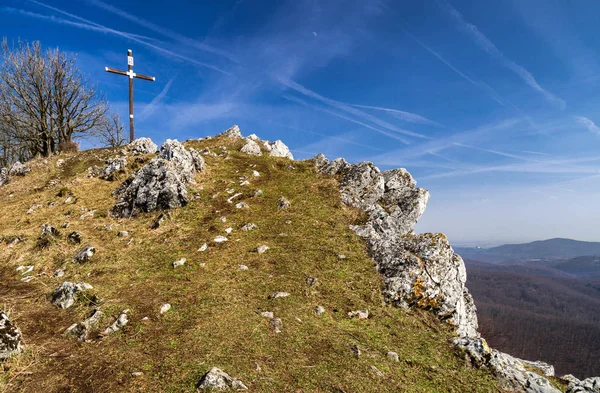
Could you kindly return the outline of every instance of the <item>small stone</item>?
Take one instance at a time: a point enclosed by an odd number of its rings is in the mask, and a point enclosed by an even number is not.
[[[279,318],[271,318],[269,321],[271,328],[275,333],[281,333],[283,325],[282,320]]]
[[[388,353],[387,351],[386,357],[388,360],[396,362],[399,362],[399,356],[396,352],[390,351]]]
[[[158,229],[162,224],[167,217],[170,217],[170,215],[163,213],[161,213],[155,220],[151,226],[150,228],[153,229]]]
[[[249,224],[245,224],[241,229],[243,231],[250,231],[258,228],[259,227],[255,224],[253,223],[247,223]]]
[[[71,335],[77,338],[81,342],[87,341],[91,330],[98,324],[103,314],[100,310],[95,310],[90,317],[83,321],[72,325],[66,329],[65,334]]]
[[[309,286],[312,287],[316,285],[318,280],[317,278],[313,277],[307,277],[306,281]]]
[[[94,210],[90,210],[86,212],[79,217],[80,220],[83,220],[94,215],[95,211]]]
[[[226,373],[218,368],[214,367],[202,376],[197,385],[197,389],[204,389],[208,391],[217,390],[227,390],[232,387],[234,380]]]
[[[248,388],[242,381],[238,380],[233,380],[231,386],[233,389],[242,390],[248,390]]]
[[[171,305],[168,303],[164,303],[166,304],[161,305],[160,310],[160,314],[164,314],[165,313],[171,309]]]
[[[339,254],[337,255],[338,259],[343,260],[347,258],[346,255],[342,254]]]
[[[272,299],[281,298],[290,296],[290,293],[286,292],[275,292],[269,297]]]
[[[372,365],[373,366],[370,366],[371,371],[373,371],[374,372],[376,376],[381,377],[385,377],[385,374],[376,367]]]
[[[360,310],[352,311],[348,312],[348,316],[351,318],[364,319],[368,319],[369,315],[369,311],[366,309],[362,310]]]
[[[293,223],[292,222],[291,220],[287,220],[286,219],[285,224],[289,225]]]
[[[67,239],[70,243],[79,244],[80,244],[82,240],[82,235],[77,232],[72,232],[68,234]]]
[[[240,186],[243,186],[250,185],[250,182],[248,180],[244,180],[240,182]]]
[[[64,276],[65,272],[63,268],[58,268],[60,269],[55,270],[51,277],[52,278],[59,278]]]
[[[73,200],[74,199],[70,196],[66,198],[64,202],[64,204],[68,204],[72,202]]]
[[[261,311],[261,316],[265,317],[270,319],[274,317],[274,316],[273,312],[269,311],[263,311],[262,313]]]
[[[231,194],[235,193],[235,189],[231,188],[227,189],[226,188],[226,192],[229,194]]]
[[[242,265],[238,265],[238,270],[244,271],[249,269],[248,266],[241,264]]]
[[[103,335],[108,335],[113,333],[123,328],[129,322],[127,313],[131,310],[127,309],[122,311],[113,324],[106,329],[103,333]]]
[[[232,232],[233,228],[229,227],[230,228],[226,228],[225,231],[228,235],[229,234]]]
[[[258,246],[255,250],[254,248],[254,252],[261,254],[265,253],[269,248],[269,247],[265,245],[260,245],[262,246]]]
[[[22,278],[21,277],[20,281],[27,283],[34,279],[36,277],[32,276],[27,276]]]
[[[229,240],[226,237],[222,236],[217,236],[214,240],[214,242],[219,243],[227,242]]]
[[[324,307],[320,306],[316,306],[314,309],[315,314],[319,316],[325,312],[325,311]]]
[[[249,205],[248,204],[244,202],[241,202],[237,204],[234,206],[238,209],[245,209],[249,208]]]
[[[129,237],[129,232],[127,231],[119,231],[117,234],[118,237]]]
[[[261,195],[263,195],[263,191],[260,189],[259,189],[254,192],[253,197],[263,196]]]
[[[143,372],[139,372],[139,371],[137,372],[132,372],[131,375],[132,377],[137,378],[141,377],[145,374]]]
[[[55,237],[60,235],[60,231],[51,225],[49,224],[44,224],[43,223],[42,228],[41,236],[50,236]]]
[[[233,203],[233,200],[243,195],[242,193],[237,193],[235,194],[229,198],[227,200],[228,203]]]
[[[73,262],[81,264],[86,262],[95,254],[96,250],[95,248],[90,245],[86,245],[77,252],[73,258]]]
[[[183,266],[186,262],[186,258],[182,258],[172,263],[173,268],[178,268],[176,267]]]
[[[33,271],[35,266],[34,265],[22,266],[24,265],[17,267],[16,270],[18,273],[19,271],[21,275],[25,275]]]
[[[205,243],[196,251],[202,252],[206,251],[208,248],[208,247],[207,243]]]
[[[278,210],[283,210],[287,209],[291,207],[291,203],[284,197],[283,196],[279,198],[278,203]]]
[[[254,170],[253,169],[252,175],[255,177],[260,177],[260,173],[258,171]]]
[[[68,222],[66,222],[61,226],[63,229],[67,229],[70,225],[70,223]]]
[[[223,223],[225,223],[227,220],[227,218],[225,217],[221,217],[219,220]]]
[[[357,357],[360,357],[361,353],[361,351],[359,347],[355,344],[351,344],[353,345],[350,345],[350,348],[354,353]]]
[[[38,209],[42,207],[42,206],[38,204],[34,204],[36,205],[32,205],[27,211],[26,214],[31,214]]]

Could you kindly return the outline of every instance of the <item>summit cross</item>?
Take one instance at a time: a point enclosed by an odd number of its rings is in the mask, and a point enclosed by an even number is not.
[[[132,50],[128,50],[127,54],[128,56],[128,71],[123,71],[105,67],[105,71],[108,72],[126,76],[130,77],[129,78],[129,113],[130,135],[130,143],[135,139],[134,126],[134,118],[133,95],[133,79],[137,78],[150,81],[155,81],[155,77],[153,77],[135,73],[133,70],[134,60],[132,54]]]

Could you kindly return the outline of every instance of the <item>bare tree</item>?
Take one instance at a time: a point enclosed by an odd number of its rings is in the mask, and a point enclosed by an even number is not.
[[[39,42],[27,43],[19,41],[17,45],[9,45],[7,39],[3,39],[0,49],[1,54],[0,75],[0,132],[11,145],[13,149],[26,153],[30,157],[37,155],[48,156],[57,152],[60,145],[71,142],[76,135],[87,133],[103,124],[107,109],[106,102],[87,81],[76,67],[75,60],[57,49],[43,51]]]
[[[124,126],[122,122],[118,113],[114,113],[109,116],[106,116],[104,122],[98,127],[97,131],[97,135],[101,142],[105,145],[113,148],[120,147],[126,144],[126,140],[123,133],[124,129]]]

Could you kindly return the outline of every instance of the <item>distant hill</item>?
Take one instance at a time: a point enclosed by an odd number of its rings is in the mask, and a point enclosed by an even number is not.
[[[561,262],[552,265],[552,268],[558,270],[563,271],[579,278],[600,278],[600,256],[580,256]]]
[[[470,259],[480,261],[495,263],[531,261],[532,260],[548,261],[566,259],[584,256],[600,256],[600,242],[587,242],[561,238],[552,239],[521,244],[508,244],[486,249],[480,248],[465,248],[457,247],[456,250],[464,259]]]
[[[564,277],[565,273],[555,267],[551,268],[522,265],[491,264],[466,260],[468,278],[467,285],[474,298],[478,311],[480,330],[491,346],[523,358],[544,360],[554,365],[558,374],[571,373],[577,376],[596,375],[600,372],[600,279],[579,279]],[[589,257],[577,258],[582,263],[564,262],[564,268],[579,272],[583,270],[592,259]]]

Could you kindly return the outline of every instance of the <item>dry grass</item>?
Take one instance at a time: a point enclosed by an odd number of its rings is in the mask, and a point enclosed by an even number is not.
[[[114,202],[111,192],[119,183],[85,178],[86,169],[116,154],[111,150],[97,150],[59,157],[67,161],[58,169],[55,158],[37,163],[32,173],[0,189],[0,237],[22,235],[26,241],[11,248],[0,244],[0,302],[12,309],[12,319],[22,328],[28,352],[5,363],[0,370],[0,390],[31,392],[194,392],[197,380],[214,365],[245,382],[255,392],[499,392],[494,380],[486,372],[468,368],[449,346],[451,331],[425,312],[407,312],[385,306],[380,291],[381,281],[361,241],[347,227],[363,217],[340,203],[336,180],[316,175],[310,163],[265,157],[251,157],[238,153],[239,142],[218,138],[210,141],[189,143],[195,148],[228,146],[231,158],[207,157],[207,171],[197,176],[197,184],[191,188],[200,195],[187,206],[171,212],[172,218],[155,231],[148,228],[158,214],[146,214],[132,220],[108,218],[107,213]],[[129,325],[121,332],[83,345],[62,334],[68,326],[87,317],[96,304],[105,312],[100,327],[107,327],[123,308],[131,309]],[[59,310],[47,301],[48,294],[62,281],[86,281],[95,287],[71,309]],[[80,266],[70,262],[78,246],[67,243],[66,234],[76,230],[99,251],[89,263]],[[35,247],[43,222],[59,227],[67,220],[71,224],[46,251]],[[250,209],[241,210],[226,202],[229,187],[241,192]],[[273,333],[260,311],[271,311],[284,322],[282,334]],[[36,279],[28,283],[20,282],[16,266],[34,264]],[[372,316],[367,320],[350,320],[347,311],[368,308]],[[228,227],[234,228],[228,243],[216,244],[211,241]],[[292,208],[277,212],[277,200],[282,195],[292,202]],[[53,270],[66,265],[66,275],[61,279],[50,279]],[[395,364],[385,358],[386,351],[396,351],[402,360]],[[290,292],[290,298],[267,299],[275,291]],[[256,231],[244,232],[239,228],[250,221],[258,225]],[[263,255],[250,250],[264,243],[271,248]],[[171,263],[184,256],[187,265],[173,270]],[[160,317],[160,305],[167,302],[174,308]],[[327,312],[318,318],[312,308],[321,304]],[[349,347],[355,343],[363,353],[358,359]],[[118,230],[128,230],[132,238],[117,238]],[[319,278],[314,288],[305,283],[308,276]],[[92,208],[93,216],[80,221],[80,214]],[[251,185],[239,186],[240,176],[248,176]],[[24,213],[36,203],[43,206],[28,216]],[[378,378],[369,367],[374,365],[386,375]],[[251,198],[256,188],[265,191],[261,197]],[[196,251],[206,241],[210,248],[205,252]],[[238,264],[248,265],[249,271],[238,271]],[[132,378],[134,371],[144,371],[143,377]],[[77,203],[63,203],[69,194]],[[254,169],[262,176],[251,176]]]

